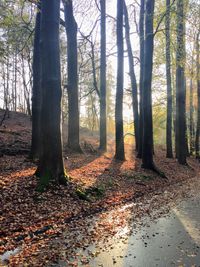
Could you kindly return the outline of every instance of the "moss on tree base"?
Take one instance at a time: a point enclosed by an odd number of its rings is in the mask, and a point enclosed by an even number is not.
[[[61,174],[55,173],[49,170],[45,172],[44,173],[39,170],[39,167],[36,171],[35,175],[39,178],[39,182],[36,190],[40,192],[43,192],[48,189],[49,185],[53,183],[63,185],[67,185],[69,183],[70,179],[70,178],[67,174],[65,170],[64,173],[59,173]]]

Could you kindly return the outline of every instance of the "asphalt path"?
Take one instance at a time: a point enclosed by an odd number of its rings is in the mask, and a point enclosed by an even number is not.
[[[113,266],[118,267],[152,267],[157,266],[161,267],[176,266],[180,267],[185,266],[189,267],[191,266],[195,267],[200,266],[200,195],[196,195],[196,196],[183,201],[170,211],[168,215],[160,218],[155,221],[147,221],[145,226],[140,228],[136,233],[133,230],[133,234],[129,236],[126,242],[113,242],[112,249],[107,250],[102,252],[90,262],[89,266],[95,266],[109,267]],[[95,251],[95,247],[91,247],[90,249]]]

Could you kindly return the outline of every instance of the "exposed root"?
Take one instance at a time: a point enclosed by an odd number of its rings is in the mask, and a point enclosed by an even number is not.
[[[156,167],[154,163],[148,166],[144,166],[143,163],[141,167],[145,169],[151,170],[157,174],[162,178],[168,180],[168,179],[164,172],[163,173],[160,169]]]

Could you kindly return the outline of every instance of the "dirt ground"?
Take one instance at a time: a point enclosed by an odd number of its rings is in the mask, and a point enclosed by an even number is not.
[[[113,159],[113,141],[109,139],[109,148],[107,153],[100,154],[97,149],[98,141],[96,135],[92,136],[86,129],[81,129],[81,142],[83,150],[83,154],[74,154],[66,149],[64,155],[66,169],[71,179],[69,186],[52,186],[46,191],[42,193],[37,191],[38,179],[34,174],[36,169],[36,164],[28,160],[28,152],[30,148],[31,132],[31,121],[29,117],[23,114],[11,112],[0,127],[0,203],[1,207],[0,216],[0,255],[21,246],[20,253],[12,257],[5,263],[9,266],[48,266],[48,262],[56,261],[59,252],[54,249],[51,242],[63,234],[64,229],[72,226],[74,221],[81,228],[82,222],[91,215],[101,214],[115,210],[122,205],[139,200],[141,204],[147,197],[152,197],[158,194],[161,195],[167,191],[171,200],[175,199],[179,193],[182,184],[188,184],[199,172],[199,163],[193,158],[188,159],[189,166],[180,166],[175,159],[165,159],[165,150],[161,147],[155,147],[155,163],[166,175],[169,180],[164,180],[152,172],[141,169],[141,162],[135,156],[132,144],[126,144],[126,161],[122,162]],[[135,217],[149,213],[149,208],[142,208],[136,211]],[[165,205],[167,199],[158,198],[155,207]],[[101,234],[96,228],[94,239]],[[4,111],[0,110],[0,119]],[[106,233],[105,225],[103,232]]]

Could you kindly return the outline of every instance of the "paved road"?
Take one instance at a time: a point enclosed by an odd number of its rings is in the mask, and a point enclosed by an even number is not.
[[[108,251],[101,252],[88,266],[95,266],[109,267],[113,266],[118,267],[152,267],[157,266],[161,267],[176,266],[182,267],[183,266],[189,267],[191,266],[195,267],[200,266],[200,196],[195,197],[184,201],[175,208],[171,210],[170,214],[166,217],[161,218],[154,222],[149,221],[148,225],[142,228],[134,234],[129,237],[126,242],[121,242],[113,243],[112,248]],[[91,247],[94,251],[96,249]]]

